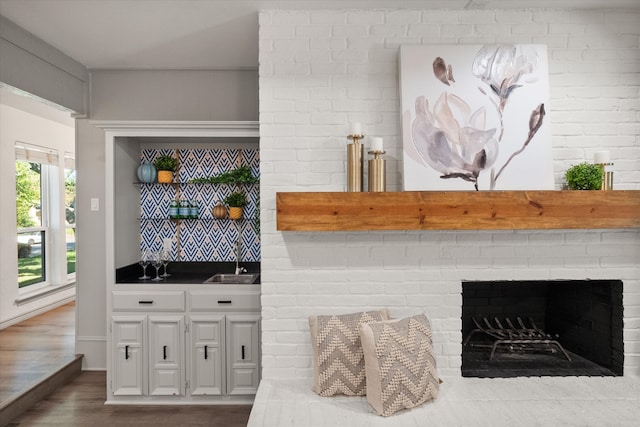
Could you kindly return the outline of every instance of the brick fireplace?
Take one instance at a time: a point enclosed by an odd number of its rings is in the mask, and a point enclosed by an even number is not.
[[[426,312],[432,322],[439,372],[446,378],[461,378],[462,356],[462,282],[476,281],[621,280],[623,284],[624,377],[640,374],[640,230],[579,229],[573,230],[290,232],[276,231],[276,192],[342,192],[345,188],[345,150],[351,122],[361,122],[366,136],[383,136],[387,162],[387,191],[402,191],[402,135],[399,101],[398,52],[402,44],[492,43],[515,42],[547,44],[550,61],[550,103],[547,123],[551,126],[555,190],[562,188],[563,172],[569,165],[592,159],[594,150],[609,149],[616,166],[614,189],[639,190],[637,132],[635,107],[622,108],[635,103],[639,77],[618,67],[607,67],[605,60],[587,60],[616,52],[636,56],[639,31],[636,12],[534,10],[430,11],[404,10],[304,11],[265,11],[260,14],[260,113],[262,281],[262,347],[263,379],[311,379],[312,359],[307,317],[315,314],[343,313],[387,307],[395,318]],[[620,49],[621,40],[636,49]]]
[[[452,414],[467,418],[456,425],[473,425],[479,414],[508,415],[513,421],[531,409],[541,409],[531,418],[542,421],[548,407],[557,406],[548,425],[569,424],[587,407],[593,409],[590,420],[607,420],[629,401],[598,406],[598,399],[559,403],[558,393],[535,392],[533,385],[543,383],[565,395],[570,387],[573,397],[582,386],[585,398],[594,395],[590,385],[601,380],[634,380],[640,373],[640,233],[638,229],[455,231],[285,232],[276,230],[276,192],[341,192],[345,190],[345,150],[351,122],[361,122],[366,136],[383,136],[387,162],[387,191],[402,191],[402,146],[397,52],[402,44],[440,44],[517,42],[546,44],[549,52],[550,98],[548,122],[551,127],[555,190],[562,189],[563,172],[570,165],[593,159],[594,150],[609,149],[616,167],[614,189],[639,190],[636,94],[640,79],[621,65],[614,67],[605,59],[614,54],[633,64],[637,63],[638,12],[535,10],[496,10],[432,11],[402,10],[303,11],[265,11],[260,14],[260,129],[262,233],[262,346],[263,382],[298,381],[303,385],[281,398],[281,405],[273,407],[283,389],[264,391],[264,406],[255,407],[289,416],[293,407],[299,416],[309,414],[307,425],[322,416],[340,424],[365,408],[341,410],[343,402],[313,400],[308,385],[313,373],[308,316],[387,307],[395,318],[424,313],[431,319],[438,369],[457,403],[443,399],[443,417],[421,414],[418,421],[400,425],[420,425],[426,419],[443,426]],[[578,378],[579,385],[553,387],[571,379],[554,377],[494,379],[462,378],[462,282],[476,281],[613,280],[623,282],[623,377]],[[621,386],[617,383],[601,388],[603,394],[616,397]],[[483,400],[473,403],[458,398],[457,392]],[[530,401],[531,395],[549,397],[543,403]],[[306,408],[300,401],[300,395],[314,403]]]
[[[262,289],[263,319],[263,378],[309,379],[312,375],[312,359],[307,317],[316,314],[342,314],[367,309],[388,308],[394,318],[424,313],[431,319],[439,372],[445,377],[458,378],[462,376],[463,307],[463,282],[512,282],[516,276],[532,282],[555,281],[611,281],[612,277],[623,284],[622,300],[624,309],[621,329],[624,351],[623,376],[640,376],[640,232],[636,230],[584,230],[550,231],[460,231],[318,233],[285,233],[263,253],[263,274]]]

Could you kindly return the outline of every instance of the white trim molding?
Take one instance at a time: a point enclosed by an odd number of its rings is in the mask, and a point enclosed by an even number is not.
[[[113,136],[129,136],[133,137],[148,136],[215,137],[259,137],[259,122],[255,121],[107,121],[98,120],[94,121],[90,121],[91,124],[108,132],[117,133]]]

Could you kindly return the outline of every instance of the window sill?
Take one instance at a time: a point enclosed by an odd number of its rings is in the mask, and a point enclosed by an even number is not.
[[[74,282],[64,284],[60,285],[51,285],[43,287],[31,292],[27,292],[18,296],[15,301],[18,306],[40,299],[50,295],[70,289],[75,287],[76,283]]]

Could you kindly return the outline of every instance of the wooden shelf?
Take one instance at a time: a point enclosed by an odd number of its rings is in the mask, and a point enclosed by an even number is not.
[[[475,230],[508,229],[585,229],[640,228],[640,191],[634,190],[610,191],[506,191],[454,192],[420,191],[371,193],[365,192],[280,192],[276,194],[277,231],[339,231],[362,230]]]

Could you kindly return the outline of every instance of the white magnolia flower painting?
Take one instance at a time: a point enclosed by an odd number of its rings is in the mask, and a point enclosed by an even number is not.
[[[543,45],[426,45],[422,46],[402,46],[400,55],[403,138],[404,190],[553,190],[553,176],[550,131],[547,109],[549,95],[547,50]]]

